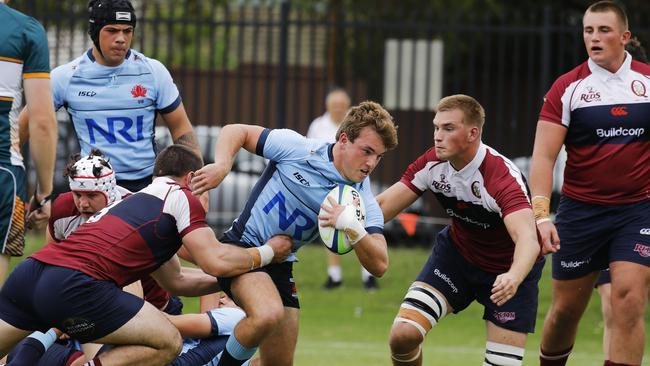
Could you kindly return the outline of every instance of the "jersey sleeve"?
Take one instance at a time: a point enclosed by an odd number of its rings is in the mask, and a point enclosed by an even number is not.
[[[26,39],[28,45],[25,49],[23,69],[23,78],[49,78],[50,67],[49,62],[49,51],[47,37],[44,29],[40,23],[33,18],[30,18],[24,30]]]
[[[65,105],[65,91],[70,80],[73,72],[72,68],[69,64],[65,64],[57,67],[52,71],[51,76],[51,82],[52,96],[55,110],[59,109]]]
[[[176,222],[177,230],[181,237],[183,237],[194,230],[208,226],[205,218],[206,214],[199,200],[186,189],[177,189],[171,192],[165,203],[165,212],[173,216]]]
[[[427,163],[435,159],[435,149],[432,147],[410,164],[402,176],[400,181],[413,191],[415,194],[422,195],[429,187],[428,176],[427,174],[428,170]]]
[[[52,238],[57,242],[65,239],[65,232],[55,223],[59,220],[67,217],[79,215],[79,212],[75,206],[72,192],[67,192],[60,195],[51,203],[51,212],[48,224],[48,230]]]
[[[308,156],[311,150],[316,147],[317,141],[310,139],[290,129],[265,129],[260,136],[256,148],[256,154],[273,161],[278,162],[284,160],[296,160],[303,159]]]
[[[484,177],[486,189],[490,195],[495,200],[500,212],[502,219],[511,213],[527,208],[532,208],[528,196],[527,189],[520,172],[511,168],[505,163],[495,168],[488,171]]]
[[[369,178],[366,178],[363,182],[360,191],[361,196],[362,196],[366,211],[366,215],[365,228],[367,232],[371,234],[376,233],[383,233],[384,223],[384,219],[382,211],[376,200],[372,190]]]
[[[181,104],[181,98],[178,89],[166,67],[159,61],[154,59],[148,59],[152,68],[153,75],[157,81],[156,108],[160,113],[165,114],[172,112]]]

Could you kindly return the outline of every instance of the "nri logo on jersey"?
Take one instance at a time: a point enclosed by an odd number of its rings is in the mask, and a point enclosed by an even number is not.
[[[281,230],[286,231],[291,225],[295,224],[295,230],[292,236],[294,239],[303,240],[303,232],[307,231],[315,227],[315,221],[308,215],[298,208],[296,208],[291,212],[290,216],[286,206],[287,201],[286,198],[282,192],[278,192],[263,208],[264,213],[269,214],[276,205],[278,208],[277,212],[278,220],[278,224]]]
[[[95,144],[97,140],[96,137],[102,136],[104,140],[111,144],[117,144],[117,137],[120,136],[128,142],[136,142],[144,139],[143,132],[143,115],[137,115],[135,122],[129,117],[110,117],[106,118],[106,129],[93,119],[87,117],[85,121],[88,129],[90,144]]]

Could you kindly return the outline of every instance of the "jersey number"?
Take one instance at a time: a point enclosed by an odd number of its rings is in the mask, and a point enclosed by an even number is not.
[[[117,143],[116,133],[123,137],[126,141],[131,142],[139,141],[144,139],[143,134],[143,116],[137,116],[136,118],[135,127],[133,120],[128,117],[107,117],[107,130],[103,129],[96,121],[90,118],[86,118],[85,120],[89,132],[90,144],[95,144],[96,142],[95,131],[97,131],[105,140],[111,144]],[[135,136],[131,135],[135,132]],[[116,132],[116,127],[118,128]]]
[[[305,230],[311,229],[315,225],[315,221],[306,214],[296,207],[289,217],[287,216],[286,199],[282,192],[278,192],[264,207],[263,210],[267,215],[273,208],[277,204],[279,212],[278,214],[279,220],[279,225],[280,229],[285,230],[289,228],[301,216],[304,220],[304,224],[300,225],[296,223],[293,238],[298,240],[302,240],[302,235]]]

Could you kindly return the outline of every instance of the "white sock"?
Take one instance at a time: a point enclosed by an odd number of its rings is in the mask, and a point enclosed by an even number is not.
[[[329,266],[327,271],[329,276],[334,282],[338,282],[342,281],[342,270],[340,266]]]
[[[370,272],[368,272],[362,265],[361,270],[361,277],[363,282],[365,282],[372,276]]]

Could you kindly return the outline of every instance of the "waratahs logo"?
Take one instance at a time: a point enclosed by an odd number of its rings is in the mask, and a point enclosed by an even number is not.
[[[147,89],[141,85],[137,84],[139,85],[135,85],[131,91],[133,98],[144,97],[146,97]]]

